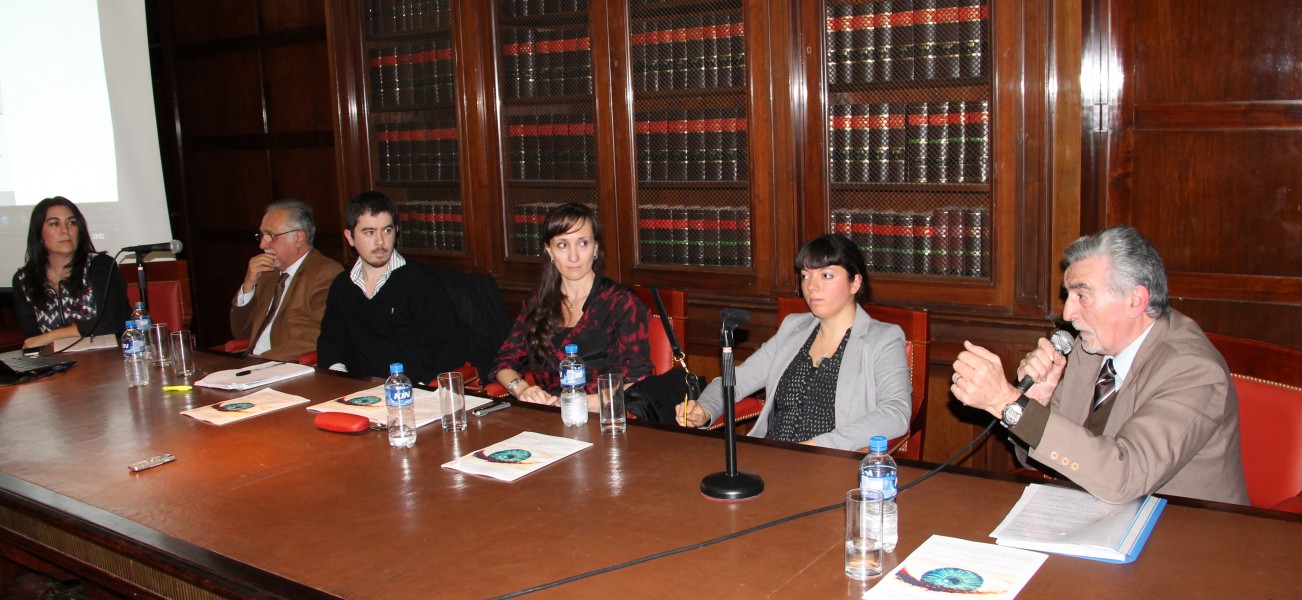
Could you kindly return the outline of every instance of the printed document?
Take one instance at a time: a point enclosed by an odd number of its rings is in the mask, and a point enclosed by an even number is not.
[[[1138,554],[1167,501],[1150,496],[1122,504],[1108,504],[1083,491],[1031,483],[1004,520],[990,535],[996,538],[996,544],[1112,562],[1131,562]]]
[[[372,422],[381,425],[387,423],[387,407],[385,403],[385,386],[381,385],[310,406],[307,410],[315,412],[340,412],[364,416]],[[417,428],[442,419],[443,415],[438,392],[413,387],[413,404]],[[492,402],[490,399],[465,394],[466,411],[469,411]]]
[[[586,448],[591,447],[592,443],[531,432],[524,432],[513,437],[441,465],[445,468],[472,474],[482,475],[505,481],[513,481]]]
[[[1045,554],[943,536],[933,535],[862,596],[866,599],[883,599],[898,600],[983,597],[981,598],[1012,599],[1022,589],[1047,558]]]

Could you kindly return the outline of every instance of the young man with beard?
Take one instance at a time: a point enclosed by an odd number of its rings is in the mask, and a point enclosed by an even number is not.
[[[408,263],[395,249],[398,233],[395,204],[381,192],[369,191],[354,197],[345,208],[345,238],[360,256],[351,270],[340,273],[331,286],[317,346],[319,363],[335,370],[387,378],[389,364],[403,362],[407,375],[415,382],[433,382],[439,373],[450,371],[462,365],[468,356],[465,339],[451,309],[446,291],[432,268],[416,263]]]

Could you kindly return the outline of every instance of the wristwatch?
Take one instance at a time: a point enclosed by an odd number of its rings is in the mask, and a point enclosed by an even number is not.
[[[516,377],[505,386],[509,394],[516,397],[515,389],[517,385],[524,381],[524,379],[520,377]]]
[[[1017,400],[1005,406],[1002,413],[1002,423],[1007,429],[1016,426],[1022,417],[1024,409],[1029,404],[1029,398],[1022,394]]]

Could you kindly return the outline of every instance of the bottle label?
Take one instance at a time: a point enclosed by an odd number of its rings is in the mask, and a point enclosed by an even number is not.
[[[135,336],[123,336],[121,343],[122,352],[125,356],[129,356],[137,354],[144,353],[146,349],[146,345],[144,340]]]
[[[575,365],[564,368],[560,371],[561,387],[582,387],[586,385],[586,370],[580,366]]]
[[[860,489],[864,491],[881,491],[884,499],[891,499],[895,497],[897,492],[896,487],[896,477],[881,477],[861,476],[860,483]]]
[[[386,395],[386,406],[398,407],[411,405],[413,400],[412,387],[406,384],[387,385],[385,389]]]
[[[141,331],[145,331],[149,329],[151,325],[151,317],[142,317],[137,319],[136,320],[136,329]]]

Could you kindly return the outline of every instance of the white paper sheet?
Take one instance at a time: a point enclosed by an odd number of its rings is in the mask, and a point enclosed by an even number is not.
[[[863,598],[900,600],[979,597],[998,599],[1010,599],[1016,596],[1048,557],[1045,554],[949,537],[933,535],[921,545],[901,563],[864,594]]]
[[[223,425],[301,404],[309,402],[307,398],[281,392],[267,388],[239,398],[224,400],[215,404],[183,411],[181,414],[216,425]]]
[[[443,468],[490,477],[505,481],[513,481],[586,448],[591,447],[592,443],[531,432],[524,432],[506,440],[443,464]]]
[[[294,363],[285,363],[273,361],[247,367],[214,372],[197,381],[194,385],[198,386],[229,390],[246,390],[304,375],[314,372],[313,367]]]
[[[382,385],[353,393],[308,407],[307,410],[315,412],[340,412],[364,416],[373,423],[382,424],[387,421],[387,409],[384,399],[385,393]],[[437,392],[413,387],[413,403],[417,428],[421,427],[442,418],[442,412]],[[465,394],[466,410],[469,411],[492,402],[490,399],[478,397]]]

